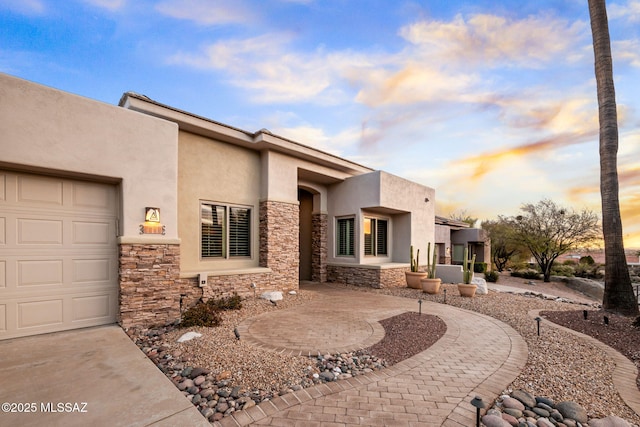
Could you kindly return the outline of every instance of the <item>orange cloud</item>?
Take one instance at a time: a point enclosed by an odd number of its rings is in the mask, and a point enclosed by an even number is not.
[[[477,179],[481,178],[496,168],[496,163],[507,160],[513,157],[520,157],[557,149],[563,147],[583,143],[597,137],[597,131],[578,134],[566,134],[556,135],[527,144],[492,152],[487,152],[456,161],[455,163],[466,165],[472,165],[474,168],[472,178]]]

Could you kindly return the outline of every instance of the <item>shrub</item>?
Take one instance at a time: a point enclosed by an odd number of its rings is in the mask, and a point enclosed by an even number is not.
[[[476,262],[474,265],[474,273],[483,273],[487,271],[487,263],[481,262]]]
[[[238,295],[235,292],[233,296],[221,298],[216,300],[209,300],[208,303],[218,310],[238,310],[242,308],[242,298]]]
[[[194,306],[185,311],[182,316],[181,327],[203,326],[208,327],[218,327],[221,321],[220,312],[227,310],[239,310],[242,306],[241,301],[241,297],[234,293],[232,297],[226,297],[218,299],[210,299],[205,303],[201,301]]]
[[[575,268],[575,276],[584,278],[597,279],[603,277],[600,271],[601,266],[597,264],[591,265],[587,263],[579,263]]]
[[[570,277],[574,276],[575,270],[571,265],[566,265],[562,264],[564,265],[555,265],[552,267],[551,274],[554,275],[561,276]]]
[[[575,266],[577,264],[575,260],[571,259],[566,259],[568,260],[563,261],[562,265],[566,265]]]
[[[593,258],[589,255],[588,255],[580,258],[579,263],[582,264],[592,265],[596,263],[595,262]]]
[[[196,305],[190,308],[183,313],[180,325],[182,327],[204,326],[207,327],[215,327],[219,325],[221,321],[219,313],[212,305],[202,302],[198,302]]]
[[[540,279],[540,273],[537,271],[532,269],[529,269],[525,270],[520,270],[514,271],[510,274],[515,277],[519,277],[527,279],[538,280]]]
[[[491,270],[493,271],[489,271],[485,272],[485,280],[488,282],[492,282],[494,283],[498,281],[499,277],[499,273],[497,271]]]

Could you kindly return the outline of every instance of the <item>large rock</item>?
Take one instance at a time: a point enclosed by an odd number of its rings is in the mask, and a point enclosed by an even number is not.
[[[516,390],[511,393],[511,397],[512,397],[518,400],[527,407],[531,408],[536,406],[536,400],[534,396],[533,396],[529,393],[523,390]]]
[[[629,423],[623,419],[616,416],[610,416],[600,419],[593,419],[589,421],[589,426],[592,427],[631,427]]]
[[[198,338],[202,336],[203,335],[197,332],[192,331],[184,334],[179,338],[178,338],[177,342],[181,343],[184,342],[191,340],[195,338]]]
[[[510,397],[503,397],[502,402],[502,403],[505,408],[509,408],[516,409],[520,411],[524,411],[525,407],[522,402],[514,398]]]
[[[495,415],[486,415],[482,417],[482,423],[487,427],[511,427],[511,424],[510,424],[499,416]]]
[[[283,296],[282,292],[278,291],[269,291],[271,292],[266,292],[261,295],[260,298],[265,299],[271,301],[278,301],[283,300]]]
[[[478,278],[474,277],[471,282],[471,284],[473,284],[477,285],[476,294],[480,295],[484,295],[488,294],[488,289],[487,285],[486,280],[482,278]]]
[[[557,404],[556,409],[561,413],[564,418],[569,418],[579,422],[583,424],[587,423],[588,419],[587,412],[578,404],[574,402],[570,401],[565,401]]]

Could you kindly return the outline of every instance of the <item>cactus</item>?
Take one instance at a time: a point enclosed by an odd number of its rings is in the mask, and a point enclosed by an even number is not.
[[[475,262],[476,257],[475,253],[470,261],[468,258],[468,248],[464,248],[463,271],[463,282],[466,284],[470,284],[473,276],[473,270]]]
[[[414,251],[413,249],[413,245],[412,244],[410,248],[411,268],[411,272],[418,272],[419,266],[419,249],[418,249],[416,254],[416,258],[414,259],[413,255]]]
[[[436,268],[437,252],[434,244],[434,249],[433,258],[431,258],[431,242],[428,242],[427,268],[428,278],[431,279],[435,279],[436,277]]]

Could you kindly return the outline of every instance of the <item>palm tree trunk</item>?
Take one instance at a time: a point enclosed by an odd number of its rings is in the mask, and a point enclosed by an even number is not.
[[[600,183],[603,231],[605,246],[605,286],[603,305],[605,309],[628,315],[638,315],[638,303],[633,292],[624,250],[623,235],[620,213],[617,167],[618,135],[617,116],[609,31],[605,0],[588,0],[593,40],[599,111],[600,135],[599,143],[600,161]]]

